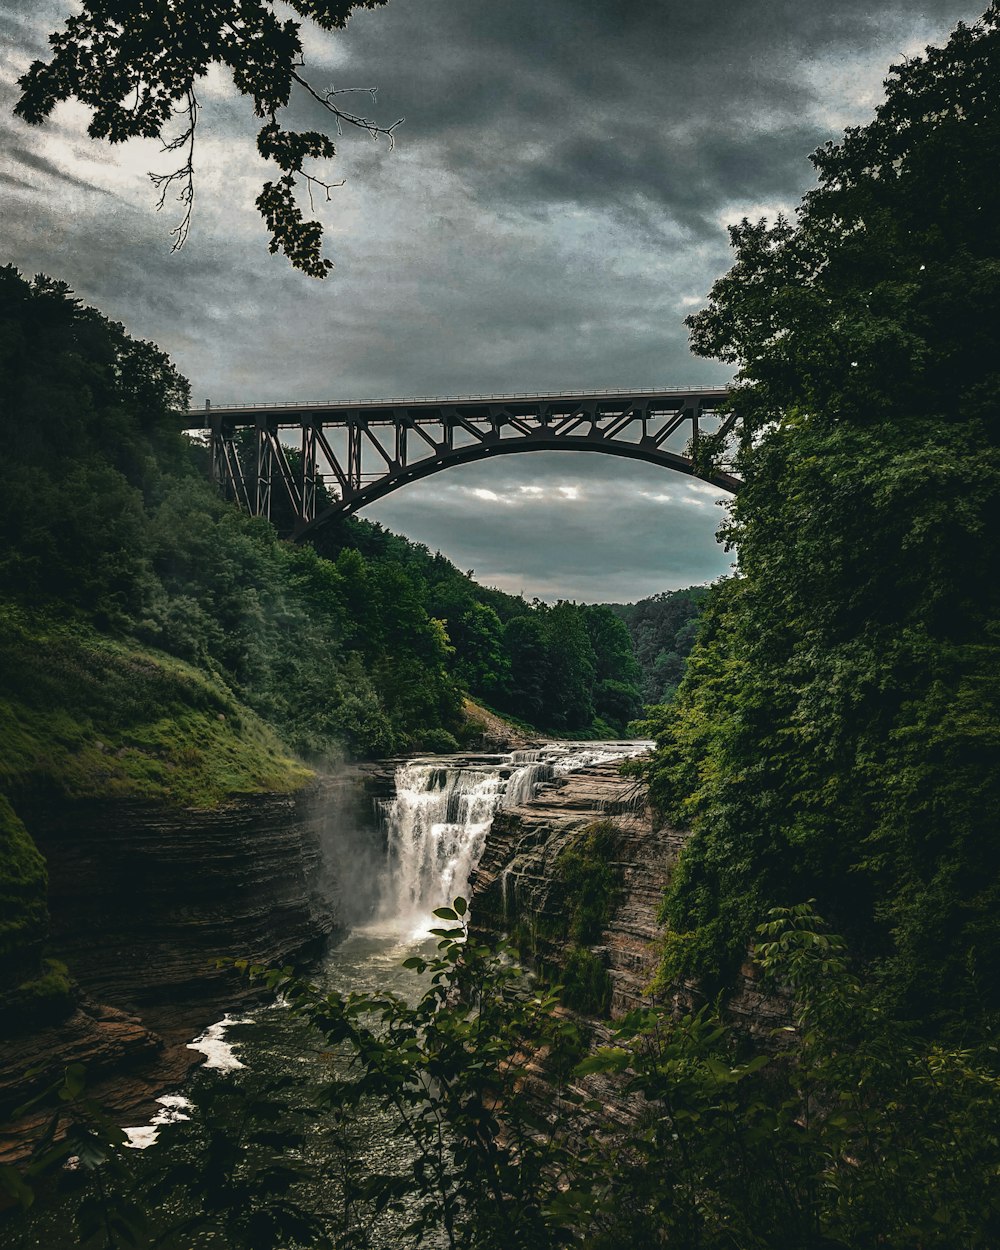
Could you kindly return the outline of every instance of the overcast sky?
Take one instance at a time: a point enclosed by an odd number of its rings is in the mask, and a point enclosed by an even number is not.
[[[394,152],[359,135],[344,135],[329,174],[347,182],[321,210],[335,272],[323,282],[308,279],[271,254],[253,201],[270,170],[256,157],[252,111],[218,73],[202,84],[195,219],[186,248],[170,255],[171,203],[157,215],[147,173],[171,165],[154,142],[112,148],[86,138],[87,110],[67,104],[40,130],[11,117],[17,80],[71,8],[68,0],[0,0],[3,69],[0,94],[0,262],[64,279],[85,300],[167,350],[192,385],[195,404],[236,402],[725,383],[728,369],[690,355],[683,320],[730,264],[726,223],[793,207],[813,182],[809,151],[872,114],[888,64],[943,40],[958,20],[974,21],[985,5],[951,0],[603,0],[392,0],[384,10],[357,14],[341,35],[306,31],[307,70],[318,87],[379,87],[375,114],[384,124],[404,116]],[[485,582],[547,599],[626,600],[716,578],[730,566],[714,535],[722,517],[718,492],[669,471],[604,455],[539,453],[457,468],[409,486],[366,510],[366,515],[441,551]],[[299,118],[317,126],[321,119],[304,103]]]

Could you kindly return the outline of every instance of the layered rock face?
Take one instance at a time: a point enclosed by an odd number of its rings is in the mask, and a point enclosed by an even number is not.
[[[620,775],[618,763],[609,761],[543,784],[534,800],[496,814],[472,887],[472,930],[490,938],[516,933],[522,942],[526,934],[536,962],[563,968],[572,945],[566,935],[567,885],[560,865],[568,851],[597,826],[610,825],[610,871],[616,883],[602,930],[588,946],[605,970],[609,984],[607,1014],[613,1020],[650,999],[650,986],[659,964],[662,927],[658,915],[672,866],[689,834],[661,823],[649,806],[644,783]],[[764,1039],[789,1020],[787,1000],[761,989],[757,969],[748,961],[742,968],[725,1006],[731,1021],[751,1035]],[[694,984],[673,989],[674,1006],[684,1010],[705,1000]],[[604,1021],[593,1021],[595,1042],[606,1040],[610,1033]]]
[[[22,802],[23,819],[49,863],[50,946],[67,965],[81,993],[60,1018],[7,1020],[0,1043],[0,1103],[9,1108],[54,1080],[70,1062],[87,1066],[88,1091],[109,1107],[122,1112],[141,1109],[203,1058],[184,1045],[226,1008],[260,993],[232,966],[240,958],[275,967],[297,962],[317,951],[337,927],[337,864],[331,861],[338,825],[357,826],[367,803],[361,778],[350,773],[320,780],[295,794],[236,798],[214,810],[185,809],[131,800]],[[22,1124],[0,1141],[0,1157],[23,1146],[32,1126]]]
[[[25,811],[25,819],[48,864],[52,945],[91,999],[136,1011],[160,1029],[201,999],[237,988],[235,973],[216,964],[243,958],[270,965],[291,961],[331,933],[336,923],[330,901],[321,894],[321,843],[326,806],[337,799],[329,784],[312,786],[294,795],[245,797],[205,812],[126,800],[38,805]]]
[[[603,934],[592,950],[602,961],[610,980],[610,1014],[618,1016],[640,1003],[657,966],[660,929],[657,916],[670,867],[685,836],[655,823],[642,782],[620,776],[618,762],[606,762],[543,784],[537,796],[526,804],[497,812],[473,884],[472,912],[475,930],[494,937],[511,931],[518,922],[532,927],[536,954],[547,963],[560,963],[567,943],[562,938],[546,936],[561,930],[567,897],[559,870],[559,858],[590,828],[602,821],[614,826],[612,868],[618,881]]]

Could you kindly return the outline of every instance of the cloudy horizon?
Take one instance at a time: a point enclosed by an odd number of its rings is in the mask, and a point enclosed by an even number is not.
[[[889,64],[945,40],[957,21],[977,19],[982,3],[832,0],[816,9],[782,0],[685,5],[627,0],[555,0],[543,8],[523,0],[391,0],[385,9],[355,14],[347,31],[326,36],[305,26],[307,70],[317,85],[378,87],[376,101],[358,97],[383,124],[404,116],[393,152],[357,133],[343,136],[329,178],[347,180],[319,210],[335,270],[324,283],[306,278],[267,251],[267,235],[252,203],[268,170],[255,154],[252,110],[217,71],[202,84],[194,222],[186,248],[170,254],[171,202],[158,214],[146,171],[170,166],[154,141],[112,147],[86,138],[87,110],[67,104],[41,129],[12,118],[17,79],[69,12],[67,0],[6,0],[0,11],[5,70],[0,81],[0,211],[5,245],[0,262],[57,277],[135,335],[159,343],[191,382],[194,405],[288,400],[724,384],[729,368],[691,355],[683,322],[730,263],[726,226],[742,217],[790,211],[814,181],[808,153],[873,114]],[[361,514],[442,552],[481,581],[546,599],[624,600],[715,579],[732,559],[716,541],[722,494],[678,474],[606,455],[539,453],[451,469],[389,496]],[[293,119],[316,127],[319,110],[301,101]]]

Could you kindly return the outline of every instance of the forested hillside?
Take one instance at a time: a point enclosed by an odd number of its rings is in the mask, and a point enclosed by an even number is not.
[[[709,594],[708,586],[696,586],[690,588],[664,592],[631,604],[613,604],[607,605],[626,623],[633,645],[636,659],[641,671],[640,695],[644,704],[662,704],[672,698],[684,675],[688,656],[694,643],[701,615]]]
[[[6,542],[0,561],[0,597],[49,622],[75,623],[81,641],[89,630],[161,650],[212,677],[270,724],[290,748],[309,759],[334,752],[377,755],[411,747],[449,749],[461,727],[461,688],[542,728],[618,733],[638,709],[637,674],[626,632],[606,609],[560,603],[553,608],[479,587],[442,557],[361,520],[347,520],[321,535],[320,549],[292,546],[264,521],[247,518],[219,499],[205,477],[205,454],[179,434],[177,412],[187,407],[187,385],[161,353],[77,302],[64,285],[41,277],[31,284],[9,267],[0,274],[4,421],[14,453],[4,460],[0,523]]]
[[[479,744],[480,729],[462,717],[464,690],[545,730],[618,735],[638,709],[637,670],[626,628],[607,608],[561,603],[551,607],[480,587],[443,558],[363,520],[347,520],[323,534],[320,550],[283,541],[275,527],[223,501],[207,478],[207,450],[180,433],[189,389],[164,354],[80,303],[64,284],[41,276],[30,282],[9,266],[0,271],[0,417],[6,450],[0,468],[0,791],[14,806],[0,809],[0,863],[9,882],[0,934],[0,982],[39,970],[39,933],[44,930],[45,870],[16,814],[21,797],[39,793],[70,798],[128,796],[210,807],[235,794],[293,791],[310,777],[305,763]]]
[[[648,774],[658,803],[694,829],[667,898],[667,978],[694,976],[718,983],[738,965],[767,907],[813,898],[870,968],[893,1012],[926,1028],[969,1033],[1000,1010],[1000,845],[995,832],[1000,803],[1000,406],[1000,219],[993,208],[1000,151],[1000,17],[993,9],[976,28],[959,27],[946,47],[894,68],[877,119],[816,153],[819,186],[806,197],[795,220],[744,222],[731,230],[736,265],[713,289],[708,307],[690,319],[695,350],[738,365],[739,474],[745,481],[723,535],[739,554],[738,576],[715,588],[676,702],[649,724],[660,746]]]

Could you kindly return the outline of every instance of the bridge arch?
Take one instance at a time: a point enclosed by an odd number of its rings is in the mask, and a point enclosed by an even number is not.
[[[354,512],[408,484],[452,467],[505,455],[541,451],[588,451],[635,459],[697,477],[734,494],[742,483],[727,471],[702,472],[694,454],[701,436],[728,434],[733,424],[725,388],[629,392],[597,392],[341,404],[246,406],[209,410],[212,440],[212,474],[222,490],[252,514],[270,516],[273,491],[285,492],[296,517],[295,536],[303,540],[332,519]],[[294,470],[287,452],[289,434],[302,449]],[[332,505],[321,507],[320,481],[334,497]],[[253,451],[247,455],[249,430]]]

